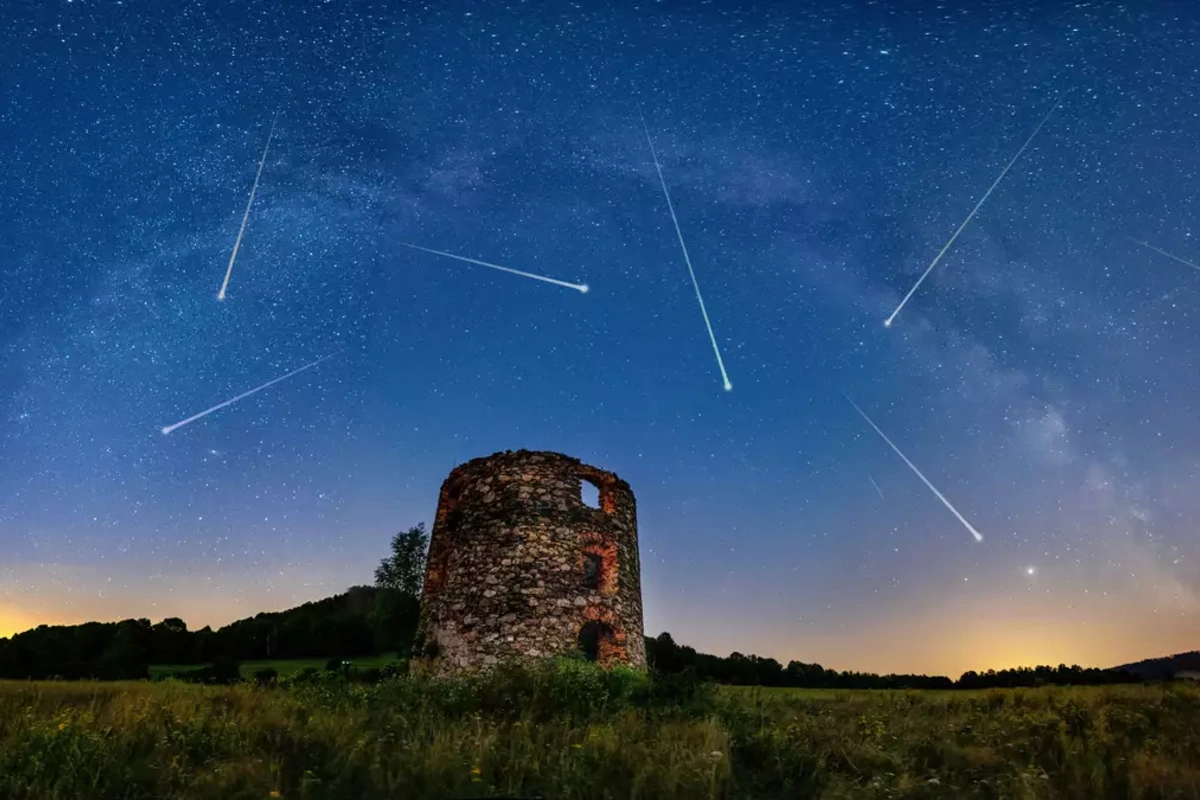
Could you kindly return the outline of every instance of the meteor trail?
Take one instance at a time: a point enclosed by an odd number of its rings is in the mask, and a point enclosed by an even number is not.
[[[854,408],[908,466],[966,528],[973,536],[977,542],[981,542],[983,537],[954,507],[949,501],[920,471],[869,417],[860,407],[847,397],[848,401]]]
[[[417,245],[400,242],[403,246],[422,251],[498,270],[575,290],[585,294],[590,290],[586,284],[576,284],[548,277],[522,271],[446,252],[423,247]]]
[[[1022,146],[1007,164],[998,176],[933,260],[890,316],[884,323],[884,327],[890,327],[898,314],[946,253],[957,238],[973,218],[983,204],[999,184],[1061,103],[1061,98],[1041,120]]]
[[[169,434],[176,429],[195,421],[216,411],[239,401],[288,378],[313,367],[345,350],[339,350],[259,386],[192,416],[174,424],[161,428],[164,435]]]
[[[702,315],[706,326],[722,378],[725,391],[732,391],[732,385],[727,374],[715,336],[698,284],[697,280],[681,231],[678,221],[647,125],[643,117],[642,124],[661,185],[677,235],[683,256],[688,269]]]
[[[881,498],[882,499],[886,500],[880,488],[872,476],[869,473],[868,477],[871,483]]]
[[[1200,267],[1193,263],[1163,250],[1142,240],[1130,239],[1140,245],[1194,269],[1200,271]]]
[[[249,214],[254,200],[276,124],[279,112],[277,111],[272,123],[267,141],[258,167],[238,234],[236,238],[222,286],[218,295],[218,300],[224,301],[226,295],[226,291],[248,219]]]

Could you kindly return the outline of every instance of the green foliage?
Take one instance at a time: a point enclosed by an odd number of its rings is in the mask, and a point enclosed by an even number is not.
[[[419,618],[420,604],[420,597],[389,589],[379,589],[376,593],[374,603],[368,619],[378,648],[382,650],[398,652],[403,656],[411,655]]]
[[[278,679],[278,672],[273,668],[267,668],[254,671],[254,681],[260,685],[267,685],[274,684]]]
[[[428,546],[428,539],[423,522],[405,531],[395,534],[391,542],[390,555],[382,560],[375,572],[377,592],[368,618],[378,649],[397,651],[406,656],[411,654],[419,617],[420,603]]]
[[[182,668],[157,676],[161,679],[171,679],[186,682],[207,684],[228,685],[236,683],[242,679],[241,668],[238,663],[230,659],[222,657],[217,659],[210,665],[194,668]]]
[[[428,542],[424,523],[419,523],[406,531],[395,534],[392,538],[390,555],[382,560],[375,572],[375,583],[378,588],[391,590],[407,596],[416,597],[420,596],[423,583]]]
[[[1065,798],[1153,800],[1200,798],[1200,687],[1173,685],[1027,689],[962,692],[717,689],[689,674],[654,676],[566,659],[525,668],[511,665],[451,682],[416,673],[365,684],[313,669],[266,687],[248,683],[228,687],[161,683],[0,683],[0,796],[8,800],[65,800],[69,798],[303,798],[385,797],[708,798]]]
[[[320,657],[320,659],[292,659],[242,662],[240,666],[240,675],[243,680],[253,679],[260,671],[273,670],[280,679],[288,678],[306,669],[312,669],[315,673],[323,670],[328,660]],[[394,673],[401,667],[407,672],[407,662],[397,660],[394,654],[388,654],[352,659],[353,668],[378,668],[382,671],[386,667],[390,667]],[[159,665],[151,667],[151,678],[157,680],[180,677],[181,673],[185,674],[196,670],[195,666],[179,665]]]
[[[380,670],[380,680],[392,680],[398,678],[408,676],[410,669],[410,662],[407,660],[400,660],[384,665]]]

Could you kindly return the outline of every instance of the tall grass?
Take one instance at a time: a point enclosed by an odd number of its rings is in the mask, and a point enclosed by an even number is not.
[[[1014,690],[973,693],[867,692],[720,692],[682,680],[657,681],[623,670],[604,672],[577,662],[562,662],[449,682],[413,676],[364,687],[328,677],[307,685],[210,687],[175,683],[0,683],[0,798],[48,800],[87,798],[420,798],[424,797],[685,798],[1200,798],[1200,689],[1164,686]]]

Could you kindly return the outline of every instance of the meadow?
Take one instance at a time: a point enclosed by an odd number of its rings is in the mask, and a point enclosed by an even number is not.
[[[329,659],[324,658],[292,659],[245,661],[239,663],[239,672],[244,679],[252,679],[258,672],[269,669],[274,670],[281,679],[289,678],[307,669],[322,671],[327,666]],[[390,664],[396,663],[398,657],[393,652],[385,655],[358,657],[353,660],[354,667],[359,669],[382,668]],[[150,665],[149,670],[150,678],[162,678],[178,672],[185,672],[196,669],[196,665]]]
[[[331,674],[270,685],[203,686],[172,681],[112,683],[0,682],[0,799],[77,800],[84,798],[479,798],[491,796],[559,798],[1027,798],[1200,798],[1200,687],[1175,684],[944,692],[892,691],[763,691],[719,688],[679,676],[655,679],[627,670],[602,671],[585,662],[564,661],[450,682],[408,675],[365,686]]]

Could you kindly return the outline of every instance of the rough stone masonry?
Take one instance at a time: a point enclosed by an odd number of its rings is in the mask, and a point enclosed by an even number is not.
[[[454,469],[442,486],[431,536],[418,636],[420,665],[439,674],[482,668],[510,659],[535,659],[580,650],[602,665],[625,664],[644,668],[645,656],[635,498],[628,484],[617,476],[558,453],[521,450],[474,459]],[[580,493],[583,480],[598,488],[598,509],[585,504]]]

